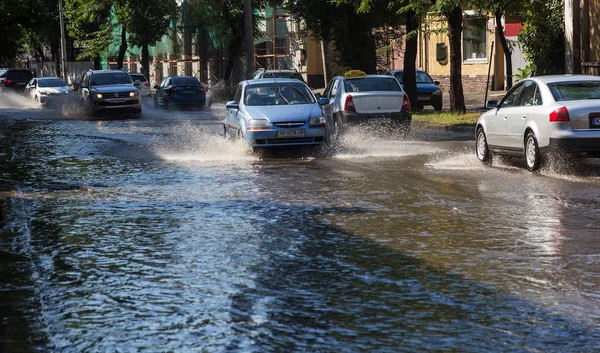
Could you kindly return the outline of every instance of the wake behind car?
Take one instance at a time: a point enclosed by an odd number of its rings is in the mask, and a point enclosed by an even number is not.
[[[154,106],[156,107],[160,105],[167,109],[171,106],[179,105],[194,106],[201,108],[205,106],[206,100],[206,89],[196,77],[190,76],[168,76],[163,79],[160,85],[155,85]]]
[[[134,86],[134,82],[128,73],[122,70],[88,70],[83,76],[78,88],[78,92],[84,104],[85,109],[93,114],[108,113],[117,113],[130,112],[139,115],[142,111],[141,98],[138,89]]]
[[[550,157],[571,160],[576,157],[600,157],[600,77],[581,75],[557,75],[555,76],[542,76],[525,79],[519,82],[504,96],[500,102],[490,101],[486,104],[492,109],[481,115],[476,124],[476,155],[481,162],[490,163],[494,154],[510,155],[524,157],[528,171],[535,171]]]
[[[25,94],[37,103],[46,104],[59,103],[67,99],[74,97],[73,91],[72,90],[65,81],[57,77],[42,77],[40,78],[34,78],[25,86]]]
[[[424,71],[416,70],[417,98],[417,109],[421,109],[425,106],[431,105],[436,111],[441,111],[443,105],[442,101],[443,95],[439,87],[440,81],[435,81]],[[396,77],[402,86],[405,83],[403,78],[404,74],[403,70],[392,70],[385,73],[389,75]]]
[[[336,76],[328,84],[323,94],[330,102],[324,106],[325,114],[332,128],[332,139],[337,138],[344,128],[351,125],[360,125],[381,126],[407,133],[410,129],[412,120],[409,100],[399,83],[394,77],[387,75],[368,75],[359,70],[348,71],[344,76]]]
[[[33,74],[30,70],[26,69],[18,68],[10,68],[12,69],[7,69],[2,73],[0,75],[0,92],[10,91],[19,93],[23,93],[25,87],[29,81],[33,78]]]
[[[327,104],[328,100],[324,98],[317,100],[307,85],[297,79],[260,79],[240,82],[234,96],[234,100],[226,103],[226,115],[224,123],[224,132],[226,137],[233,138],[241,137],[252,147],[317,146],[326,142],[327,134],[327,124],[320,105]]]

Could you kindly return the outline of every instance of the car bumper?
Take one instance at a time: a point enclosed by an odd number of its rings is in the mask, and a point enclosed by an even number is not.
[[[304,129],[305,133],[304,136],[298,136],[278,137],[278,130],[246,131],[244,137],[247,143],[252,147],[274,147],[291,146],[314,145],[319,145],[325,142],[327,131],[326,127],[315,127]]]
[[[142,107],[141,100],[141,96],[137,96],[133,99],[126,99],[121,101],[115,100],[108,100],[92,101],[91,103],[93,111],[98,112],[113,112],[132,111],[136,112],[141,111]]]
[[[550,138],[548,146],[543,149],[549,151],[553,153],[568,153],[581,154],[600,157],[600,137],[590,137],[586,138],[578,138],[558,139]]]
[[[205,104],[205,97],[183,97],[174,95],[170,95],[168,99],[169,100],[169,104],[186,105],[196,105],[201,106]]]
[[[440,95],[422,94],[418,94],[417,97],[417,104],[421,106],[428,105],[434,105],[432,106],[441,105],[442,103],[442,96]]]
[[[363,114],[345,111],[342,112],[342,123],[349,125],[388,125],[393,127],[404,126],[409,126],[412,121],[412,116],[411,112],[403,109],[402,111],[398,112],[390,113],[368,114]]]

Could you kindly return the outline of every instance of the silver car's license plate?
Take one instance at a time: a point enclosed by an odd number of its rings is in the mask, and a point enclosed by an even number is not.
[[[368,123],[373,124],[387,124],[391,123],[391,118],[371,118],[367,120]]]
[[[596,116],[590,116],[590,128],[600,128],[600,117]]]
[[[305,130],[278,130],[277,133],[277,137],[304,137],[305,135]]]

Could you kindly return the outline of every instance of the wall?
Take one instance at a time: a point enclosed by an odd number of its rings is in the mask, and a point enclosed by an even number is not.
[[[443,91],[448,92],[449,86],[450,67],[449,60],[449,43],[447,31],[442,29],[447,28],[447,21],[443,17],[428,15],[428,21],[430,24],[429,32],[421,34],[422,43],[419,43],[419,50],[417,67],[426,71],[436,80],[440,81],[440,86]],[[490,61],[493,61],[497,54],[496,50],[492,58],[491,48],[491,44],[494,39],[494,27],[492,18],[488,18],[487,25],[487,29],[486,58],[482,58],[476,59],[463,57],[462,74],[463,87],[465,92],[486,90],[486,86]],[[446,61],[438,61],[436,55],[438,44],[444,44],[446,48]],[[497,65],[492,65],[490,74],[494,76]],[[464,56],[463,52],[461,47],[461,55]]]

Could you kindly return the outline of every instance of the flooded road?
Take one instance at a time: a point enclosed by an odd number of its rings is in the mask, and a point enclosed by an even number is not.
[[[222,136],[222,106],[203,111],[167,112],[146,106],[141,119],[85,120],[74,114],[20,105],[0,107],[0,192],[6,199],[6,222],[0,233],[0,352],[405,352],[428,351],[492,352],[591,352],[600,350],[600,188],[600,164],[589,160],[571,174],[545,170],[539,175],[527,173],[519,161],[500,160],[492,168],[481,166],[474,155],[472,134],[421,130],[403,140],[374,137],[359,131],[351,132],[332,156],[260,158],[239,142],[227,142]]]

